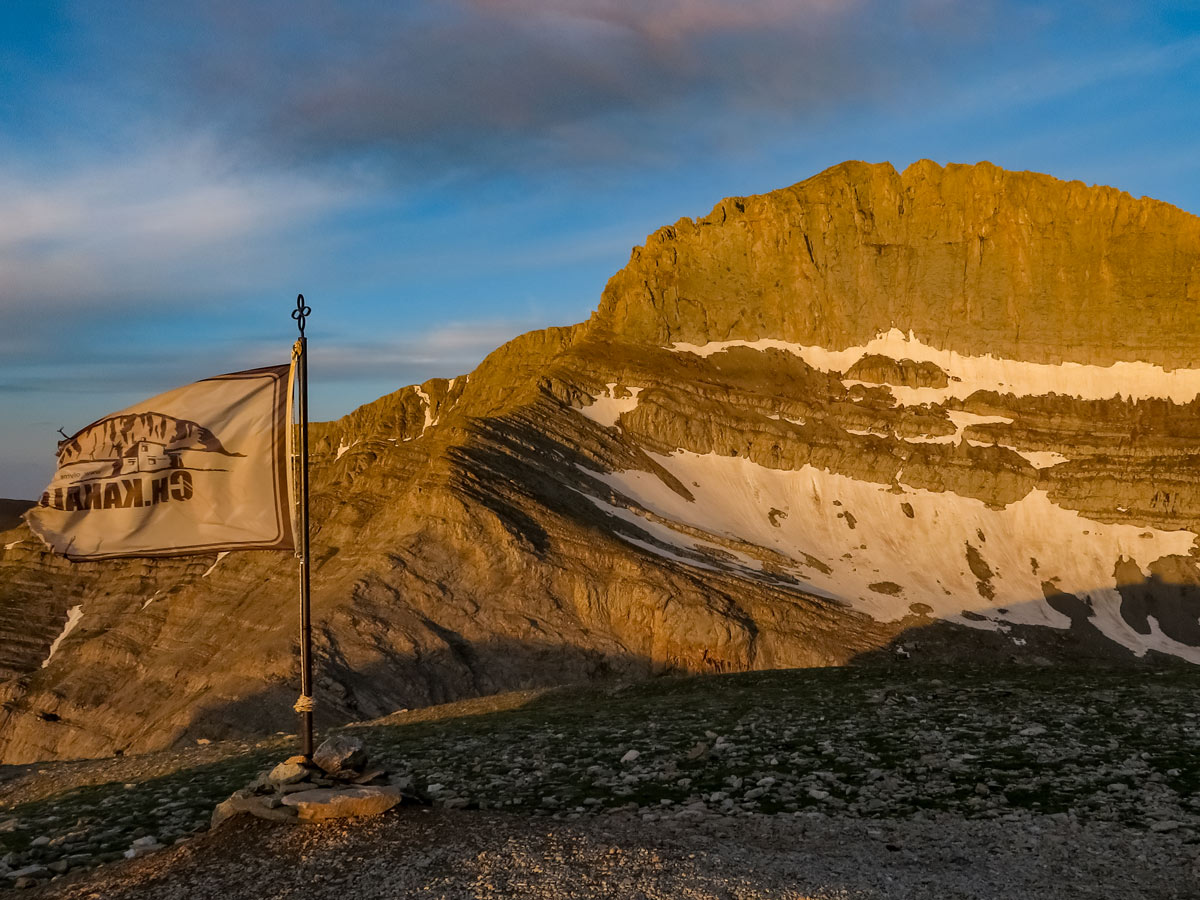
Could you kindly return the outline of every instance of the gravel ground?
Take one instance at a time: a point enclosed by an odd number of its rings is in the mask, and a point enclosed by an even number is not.
[[[596,896],[622,896],[624,876],[645,896],[1108,896],[1200,898],[1193,876],[1200,832],[1200,670],[948,669],[944,668],[807,670],[686,678],[504,695],[403,713],[352,728],[395,784],[433,809],[407,809],[349,831],[312,826],[290,832],[240,824],[272,850],[260,864],[280,874],[318,857],[358,865],[402,895],[484,896],[488,877],[501,897],[541,886],[577,882]],[[0,886],[96,879],[100,896],[175,896],[170,893],[120,894],[119,884],[177,865],[181,879],[218,879],[223,856],[237,861],[228,881],[236,890],[256,865],[253,848],[206,830],[213,805],[295,750],[293,737],[279,736],[256,743],[218,743],[139,757],[0,769]],[[244,896],[288,896],[287,876],[263,871],[252,877],[283,890]],[[435,861],[447,854],[454,881],[437,881]],[[372,861],[370,840],[398,849]],[[412,869],[409,850],[419,843],[426,864]],[[922,877],[938,888],[921,895]]]
[[[266,900],[298,897],[327,900],[415,897],[458,898],[832,898],[1048,898],[1194,898],[1200,895],[1195,849],[1170,836],[1149,836],[1110,822],[1081,825],[1031,816],[1012,821],[969,821],[943,814],[924,819],[865,821],[825,815],[730,817],[714,815],[650,823],[628,813],[568,823],[518,814],[404,808],[364,823],[295,827],[242,819],[173,850],[47,886],[35,896],[65,900]]]

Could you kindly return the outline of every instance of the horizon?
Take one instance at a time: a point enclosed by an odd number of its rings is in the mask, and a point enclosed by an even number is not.
[[[1200,119],[1188,90],[1200,72],[1200,12],[1180,2],[1155,5],[912,0],[901,4],[702,0],[623,4],[600,0],[502,4],[465,0],[436,6],[408,3],[386,10],[366,2],[294,9],[275,2],[200,10],[165,9],[142,3],[104,14],[52,4],[1,12],[0,71],[10,89],[0,96],[0,409],[6,427],[0,442],[0,497],[36,498],[52,472],[57,436],[154,394],[212,375],[285,361],[295,331],[288,315],[298,292],[313,306],[313,419],[332,419],[405,385],[468,373],[488,353],[520,333],[586,320],[608,279],[655,228],[706,213],[723,198],[783,189],[846,160],[992,164],[1115,188],[1200,213],[1200,162],[1194,154]]]

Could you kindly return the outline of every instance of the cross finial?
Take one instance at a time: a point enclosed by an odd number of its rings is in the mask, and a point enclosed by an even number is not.
[[[291,316],[297,323],[300,335],[303,339],[305,332],[306,317],[311,313],[311,308],[306,305],[303,294],[298,294],[296,304],[296,308],[291,314]]]

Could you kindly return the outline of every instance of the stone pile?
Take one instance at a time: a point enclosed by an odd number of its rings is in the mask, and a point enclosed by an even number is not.
[[[249,784],[227,808],[295,822],[318,820],[320,811],[361,816],[412,797],[442,810],[502,810],[511,815],[570,820],[584,828],[591,820],[634,821],[677,831],[711,822],[731,831],[756,822],[859,822],[884,847],[906,834],[942,834],[951,822],[964,833],[1022,835],[1032,846],[1069,844],[1077,834],[1124,835],[1130,858],[1159,846],[1168,860],[1200,870],[1200,670],[953,669],[905,666],[892,669],[803,670],[565,689],[404,713],[356,730],[370,743],[371,761],[358,741],[338,739],[321,746],[313,769],[290,760],[275,766],[294,735],[257,747],[215,744],[205,751],[52,765],[18,774],[0,787],[0,888],[38,883],[175,845],[207,829],[214,805],[237,786]],[[945,852],[969,856],[970,840]]]
[[[323,742],[314,754],[310,764],[301,756],[293,756],[258,777],[246,787],[237,791],[214,809],[211,824],[214,828],[233,816],[247,814],[266,820],[293,823],[377,815],[400,803],[403,799],[400,788],[388,783],[384,769],[371,769],[362,739],[348,736],[334,736]]]

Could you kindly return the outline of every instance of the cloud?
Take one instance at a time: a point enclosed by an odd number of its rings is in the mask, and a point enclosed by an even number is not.
[[[208,141],[157,146],[69,170],[47,167],[38,172],[0,174],[0,306],[0,324],[15,311],[15,302],[40,304],[41,309],[92,306],[102,299],[116,308],[152,296],[186,296],[197,260],[209,260],[204,291],[237,289],[245,271],[286,234],[353,201],[352,192],[303,175],[237,168],[222,160]]]
[[[379,339],[366,339],[335,336],[313,347],[313,366],[327,380],[348,382],[382,377],[395,379],[406,374],[410,377],[391,381],[392,389],[414,381],[424,381],[431,377],[451,377],[469,373],[491,352],[518,335],[538,327],[544,327],[544,323],[523,319],[494,319],[481,321],[449,323],[402,337]]]
[[[967,49],[988,18],[989,0],[549,0],[451,0],[386,4],[359,0],[338,3],[269,2],[146,6],[92,25],[101,33],[97,52],[122,60],[127,93],[142,101],[153,84],[161,112],[192,127],[215,127],[244,150],[304,163],[359,157],[418,172],[464,170],[541,172],[546,167],[576,169],[636,161],[665,165],[682,152],[701,153],[715,142],[755,146],[764,125],[796,122],[847,102],[878,101],[901,84],[933,74],[938,60]]]

